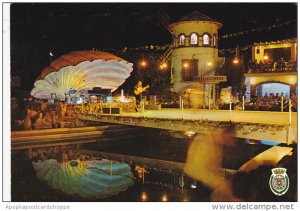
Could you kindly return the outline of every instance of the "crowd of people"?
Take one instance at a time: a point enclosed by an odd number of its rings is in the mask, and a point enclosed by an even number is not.
[[[56,104],[49,104],[45,102],[38,102],[33,100],[31,101],[25,98],[23,102],[19,102],[15,99],[12,99],[11,104],[11,128],[13,131],[18,130],[47,129],[45,128],[56,128],[71,127],[84,126],[85,124],[78,119],[77,116],[79,112],[79,108],[77,105],[67,104],[61,102]]]
[[[37,101],[36,99],[26,98],[20,101],[14,98],[11,101],[11,125],[12,131],[21,130],[45,129],[56,128],[73,127],[77,127],[86,126],[87,123],[79,120],[78,118],[78,114],[83,113],[93,115],[95,115],[103,113],[103,108],[115,107],[119,107],[125,112],[135,112],[136,108],[135,102],[121,103],[116,104],[114,103],[111,104],[107,103],[93,103],[89,102],[82,104],[70,104],[62,102],[58,102],[54,104],[50,104],[44,101]]]
[[[247,67],[248,73],[273,72],[293,72],[297,71],[297,61],[293,61],[291,58],[289,61],[285,61],[284,58],[280,58],[279,60],[275,61],[274,61],[271,59],[269,59],[264,62],[260,61],[261,62],[257,62],[257,60],[253,61],[250,61],[248,64],[248,69]]]
[[[246,103],[244,107],[248,110],[272,111],[281,111],[281,107],[283,102],[283,111],[289,111],[289,99],[285,97],[283,93],[279,94],[280,93],[265,93],[265,95],[264,96],[256,95],[251,96],[251,100],[250,103]],[[290,99],[292,108],[291,106],[292,111],[297,111],[297,97],[295,93],[291,93]]]

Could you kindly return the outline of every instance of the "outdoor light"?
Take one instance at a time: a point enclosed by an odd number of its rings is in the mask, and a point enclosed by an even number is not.
[[[49,55],[52,56],[53,56],[52,52],[50,50]]]
[[[164,69],[167,68],[167,63],[164,63],[160,65],[160,69]]]
[[[168,201],[168,198],[166,194],[165,193],[162,197],[162,201],[164,202]]]
[[[142,60],[141,65],[143,67],[145,67],[147,64],[145,60]]]
[[[236,57],[233,61],[234,64],[238,64],[239,62],[237,58]]]
[[[191,189],[196,189],[198,187],[194,184],[192,184],[190,185]]]
[[[189,66],[189,65],[186,61],[184,64],[183,62],[183,67],[186,68],[190,67]]]
[[[147,201],[148,198],[147,193],[143,192],[142,191],[141,198],[142,201]]]
[[[263,58],[265,59],[263,60],[268,60],[268,58],[269,58],[267,54],[266,55],[265,54]]]

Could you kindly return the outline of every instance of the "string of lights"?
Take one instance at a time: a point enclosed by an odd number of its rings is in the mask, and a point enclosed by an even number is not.
[[[231,33],[228,33],[224,35],[218,37],[218,39],[227,39],[234,38],[238,36],[242,36],[251,33],[260,32],[268,30],[272,30],[276,28],[279,28],[290,25],[293,22],[291,21],[285,21],[287,22],[277,23],[279,24],[274,24],[267,26],[259,27],[243,31]],[[125,52],[132,51],[140,51],[138,50],[145,51],[149,51],[147,50],[154,51],[163,51],[167,49],[170,44],[165,44],[167,45],[158,46],[160,45],[149,45],[137,47],[125,47],[119,51]],[[252,44],[251,46],[246,46],[239,49],[243,50],[246,50],[252,47]],[[222,49],[219,51],[233,51],[236,49],[234,48],[230,49]]]
[[[232,33],[224,34],[226,35],[219,36],[219,39],[228,39],[233,38],[235,37],[244,35],[250,33],[257,32],[261,32],[267,30],[272,30],[276,28],[280,28],[286,26],[287,26],[293,22],[291,21],[287,21],[282,23],[276,24],[275,24],[267,26],[255,28],[248,30]]]

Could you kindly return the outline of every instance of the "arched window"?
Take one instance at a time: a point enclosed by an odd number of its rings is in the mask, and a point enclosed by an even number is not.
[[[215,47],[217,44],[217,39],[215,34],[213,37],[213,46]]]
[[[179,40],[179,44],[180,46],[185,45],[185,36],[184,35],[180,35]]]
[[[190,37],[190,44],[193,45],[197,45],[198,43],[198,37],[196,33],[192,33]]]
[[[209,45],[210,43],[210,38],[208,34],[204,34],[203,37],[203,45]]]

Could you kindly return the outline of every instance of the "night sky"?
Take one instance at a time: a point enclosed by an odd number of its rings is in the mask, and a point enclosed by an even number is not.
[[[271,30],[265,30],[227,39],[219,39],[219,49],[236,47],[236,45],[242,46],[261,41],[270,41],[297,37],[297,3],[270,3],[266,4],[258,3],[247,4],[229,3],[174,3],[170,4],[148,3],[125,3],[71,4],[62,4],[54,3],[34,4],[16,3],[11,5],[11,74],[23,76],[23,89],[30,90],[33,86],[34,81],[39,75],[42,69],[49,65],[50,61],[49,51],[53,52],[55,58],[71,51],[97,48],[101,50],[118,49],[125,47],[136,47],[148,45],[163,45],[171,42],[171,35],[159,21],[157,12],[162,10],[170,23],[178,21],[185,16],[194,11],[198,11],[224,24],[219,32],[220,36],[229,33],[243,31],[254,28],[267,26],[284,22],[291,21],[289,25]]]

